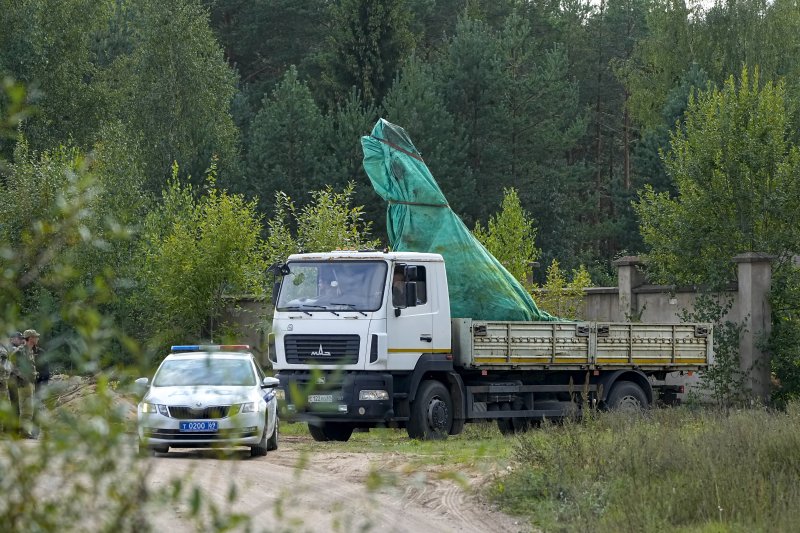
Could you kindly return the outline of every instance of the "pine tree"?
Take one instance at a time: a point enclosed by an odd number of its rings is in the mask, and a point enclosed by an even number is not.
[[[270,98],[266,98],[251,127],[247,158],[248,164],[247,179],[242,188],[252,195],[258,195],[262,212],[268,212],[276,191],[284,190],[301,206],[310,200],[312,190],[319,188],[327,179],[326,173],[330,165],[327,145],[329,126],[314,101],[306,84],[299,80],[297,70],[291,67]]]
[[[402,60],[414,47],[413,36],[409,29],[410,15],[405,0],[343,0],[330,3],[330,33],[320,58],[322,75],[318,94],[324,95],[326,100],[335,102],[346,98],[353,86],[357,89],[364,100],[379,105],[389,88]]]

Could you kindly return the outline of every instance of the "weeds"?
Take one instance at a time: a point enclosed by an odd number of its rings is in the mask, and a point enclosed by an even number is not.
[[[546,425],[517,439],[513,455],[515,467],[509,475],[495,482],[494,495],[507,510],[528,514],[546,531],[794,531],[800,515],[800,404],[794,404],[785,412],[778,413],[756,410],[729,412],[668,409],[653,411],[649,416],[633,418],[612,413],[602,413],[593,419],[577,423],[568,421],[561,425]]]

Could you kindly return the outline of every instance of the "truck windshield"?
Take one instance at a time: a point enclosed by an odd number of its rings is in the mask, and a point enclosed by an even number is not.
[[[307,312],[324,311],[375,311],[381,307],[387,277],[387,264],[381,261],[356,261],[318,262],[304,261],[288,263],[290,274],[284,276],[277,305],[278,311],[299,310]]]

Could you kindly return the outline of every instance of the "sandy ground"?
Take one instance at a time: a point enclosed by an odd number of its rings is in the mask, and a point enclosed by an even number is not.
[[[221,457],[216,451],[204,449],[173,449],[168,453],[145,459],[141,467],[150,469],[146,488],[155,494],[161,489],[168,490],[177,478],[187,487],[195,486],[222,511],[240,513],[251,518],[251,528],[256,531],[351,532],[356,531],[399,532],[497,532],[512,533],[532,530],[523,519],[508,516],[480,497],[478,489],[492,478],[493,472],[453,472],[436,465],[410,466],[410,456],[390,450],[380,453],[333,452],[329,450],[315,451],[309,434],[280,436],[279,448],[265,457],[251,458],[247,448],[237,449],[231,456]],[[94,393],[95,386],[90,380],[60,376],[55,381],[52,395],[58,408],[78,412],[83,402]],[[171,533],[194,532],[201,528],[191,519],[187,503],[154,505],[154,530]],[[135,423],[135,403],[120,395],[114,402]]]
[[[154,468],[150,480],[150,489],[164,488],[176,476],[197,485],[222,508],[251,516],[256,530],[325,532],[332,531],[428,532],[514,532],[531,530],[521,520],[504,514],[474,494],[471,486],[486,481],[482,476],[464,476],[459,482],[436,472],[434,467],[425,471],[409,471],[403,455],[395,452],[378,453],[300,452],[297,447],[311,437],[282,437],[279,448],[260,458],[250,458],[248,450],[243,449],[232,459],[220,459],[208,450],[175,450],[148,460]],[[194,526],[186,521],[188,509],[177,507],[160,513],[156,521],[156,530],[173,532],[194,531]],[[230,504],[225,504],[234,480],[239,490]]]

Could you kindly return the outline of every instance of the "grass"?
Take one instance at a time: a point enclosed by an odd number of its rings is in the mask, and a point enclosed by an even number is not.
[[[468,424],[462,434],[450,437],[443,441],[422,441],[409,439],[405,429],[375,428],[367,432],[354,432],[348,442],[316,442],[310,441],[298,445],[298,450],[315,452],[328,451],[339,451],[369,453],[382,453],[391,452],[404,455],[404,460],[411,467],[435,466],[440,467],[451,467],[457,471],[472,468],[478,470],[492,468],[500,464],[505,464],[510,460],[513,450],[513,440],[502,436],[494,424]],[[281,435],[308,435],[307,425],[300,423],[288,424],[281,424]]]
[[[588,420],[544,427],[514,439],[513,472],[494,482],[493,495],[506,510],[530,516],[533,523],[545,531],[715,532],[796,531],[800,522],[800,405],[794,404],[784,412],[751,410],[726,413],[683,409],[656,410],[634,418],[604,412]]]

